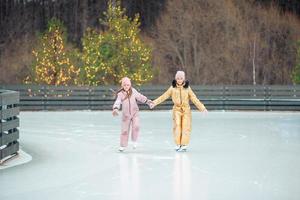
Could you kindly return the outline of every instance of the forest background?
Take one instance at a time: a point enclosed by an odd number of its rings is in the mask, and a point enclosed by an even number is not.
[[[292,84],[297,82],[297,77],[293,77],[300,69],[300,1],[295,0],[148,0],[122,0],[122,7],[126,8],[126,15],[132,18],[138,13],[140,17],[140,37],[143,42],[151,47],[152,51],[151,65],[153,72],[153,77],[149,80],[149,84],[168,84],[173,78],[176,71],[180,69],[185,71],[189,80],[194,84],[212,85],[225,84]],[[82,42],[85,33],[88,28],[102,30],[106,29],[99,20],[107,9],[108,1],[92,0],[0,0],[0,84],[22,84],[28,75],[34,61],[33,50],[38,42],[39,34],[46,30],[49,20],[54,17],[62,22],[67,32],[67,48],[82,51],[83,47]]]

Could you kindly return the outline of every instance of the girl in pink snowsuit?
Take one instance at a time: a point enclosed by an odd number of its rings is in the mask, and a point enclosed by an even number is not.
[[[139,135],[140,128],[139,117],[139,110],[138,106],[137,101],[148,104],[148,106],[150,105],[152,101],[147,99],[144,95],[140,94],[137,90],[132,87],[131,86],[131,82],[129,78],[125,77],[122,80],[122,87],[117,93],[117,97],[115,102],[113,106],[113,116],[114,116],[118,115],[118,111],[122,103],[122,125],[120,139],[120,146],[119,151],[124,151],[128,144],[129,133],[130,125],[132,126],[131,140],[133,141],[133,148],[136,148],[136,142]]]

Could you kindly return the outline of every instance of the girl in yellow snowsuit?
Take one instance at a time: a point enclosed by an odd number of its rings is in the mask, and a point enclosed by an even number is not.
[[[201,112],[207,112],[205,107],[198,99],[190,87],[188,82],[185,78],[185,73],[182,71],[177,71],[175,76],[175,80],[172,82],[172,86],[162,95],[153,101],[151,108],[163,102],[171,96],[174,104],[173,109],[173,134],[176,145],[175,150],[178,151],[185,151],[189,142],[190,138],[191,126],[191,111],[189,103],[190,99]]]

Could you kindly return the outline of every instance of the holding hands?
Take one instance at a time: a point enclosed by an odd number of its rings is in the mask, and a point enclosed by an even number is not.
[[[149,105],[150,109],[153,109],[155,107],[154,103],[152,103]]]
[[[152,100],[148,100],[148,102],[147,103],[150,109],[153,109],[155,106],[154,102]]]

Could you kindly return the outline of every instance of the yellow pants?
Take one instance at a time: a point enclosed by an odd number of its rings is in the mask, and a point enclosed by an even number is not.
[[[175,142],[178,145],[188,145],[190,140],[191,124],[191,110],[189,109],[182,111],[181,110],[173,109],[173,134]]]

